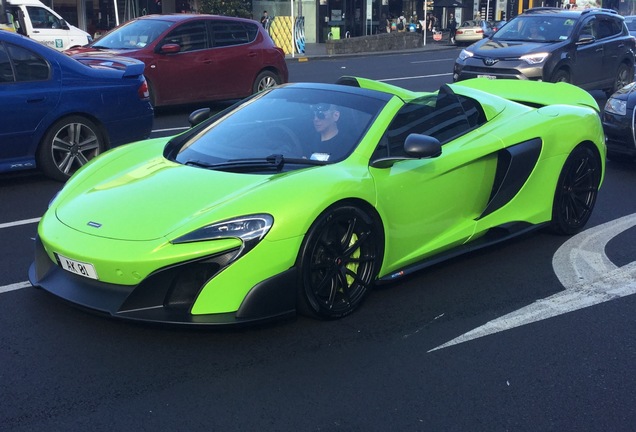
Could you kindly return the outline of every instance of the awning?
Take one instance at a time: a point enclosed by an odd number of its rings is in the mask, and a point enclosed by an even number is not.
[[[464,8],[465,6],[461,1],[455,0],[435,0],[434,3],[434,7],[439,7]]]

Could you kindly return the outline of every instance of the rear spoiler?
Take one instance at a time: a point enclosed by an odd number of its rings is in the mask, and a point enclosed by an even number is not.
[[[495,79],[476,78],[468,80],[455,82],[452,87],[461,86],[478,90],[493,94],[506,99],[520,103],[537,107],[559,104],[584,106],[589,107],[600,113],[598,103],[590,93],[580,88],[570,84],[561,82],[557,83],[507,79]]]
[[[102,56],[77,54],[70,56],[74,59],[89,67],[97,69],[114,69],[124,71],[123,77],[133,77],[141,75],[144,73],[145,65],[143,62],[129,57],[113,56]]]

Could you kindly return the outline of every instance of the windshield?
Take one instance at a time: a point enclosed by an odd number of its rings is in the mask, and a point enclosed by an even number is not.
[[[325,89],[311,89],[296,87],[284,87],[265,92],[245,102],[204,128],[183,145],[176,156],[176,162],[213,169],[233,161],[246,161],[257,170],[259,160],[264,170],[275,159],[279,168],[290,160],[292,165],[312,165],[311,161],[323,164],[341,161],[353,151],[386,102],[371,97]],[[286,170],[293,168],[285,166]]]
[[[156,40],[162,33],[173,24],[167,21],[151,19],[144,19],[132,21],[120,27],[115,29],[93,43],[94,47],[109,49],[135,49],[142,48]]]
[[[553,42],[562,41],[568,39],[577,20],[572,18],[549,16],[529,15],[527,16],[518,16],[505,25],[493,36],[493,40],[519,41],[532,42]]]

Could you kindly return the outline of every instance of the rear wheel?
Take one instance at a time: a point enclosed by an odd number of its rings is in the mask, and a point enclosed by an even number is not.
[[[633,81],[633,73],[627,65],[623,63],[621,63],[618,68],[616,74],[615,81],[613,87],[605,90],[605,92],[608,97],[618,90],[622,88],[628,84]]]
[[[586,224],[590,217],[597,197],[601,175],[601,164],[598,154],[588,146],[580,145],[573,150],[566,160],[561,172],[557,185],[554,198],[552,217],[552,228],[557,234],[571,235],[577,232]]]
[[[370,215],[358,207],[347,205],[342,205],[329,210],[319,217],[308,232],[300,254],[300,287],[298,295],[298,307],[300,312],[312,316],[327,319],[335,319],[348,315],[360,305],[368,293],[379,268],[382,259],[383,237]]]
[[[261,91],[275,86],[281,83],[279,77],[274,73],[270,71],[262,71],[255,80],[253,84],[253,93],[257,93]]]
[[[96,124],[88,119],[80,116],[72,116],[60,120],[51,127],[40,144],[38,151],[38,163],[40,168],[47,176],[60,181],[66,181],[75,171],[104,150],[105,142]]]

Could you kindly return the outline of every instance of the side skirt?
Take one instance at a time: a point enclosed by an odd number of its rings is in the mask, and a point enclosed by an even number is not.
[[[382,277],[376,280],[376,284],[385,284],[415,272],[461,255],[494,245],[539,229],[547,225],[549,223],[535,224],[531,224],[524,222],[515,222],[492,228],[484,235],[476,240],[428,258]]]

